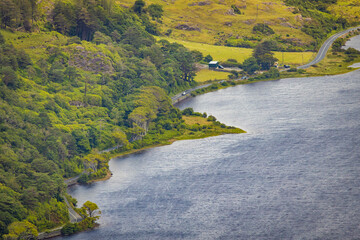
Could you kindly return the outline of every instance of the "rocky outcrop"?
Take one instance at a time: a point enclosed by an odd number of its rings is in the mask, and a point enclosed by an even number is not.
[[[188,4],[188,6],[201,6],[210,5],[213,3],[209,1],[199,1],[201,2],[196,2]]]
[[[201,29],[200,28],[187,25],[188,24],[178,24],[175,28],[179,30],[194,31],[199,31],[200,33]]]

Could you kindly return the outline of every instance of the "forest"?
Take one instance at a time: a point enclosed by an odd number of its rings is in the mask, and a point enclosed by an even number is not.
[[[64,198],[67,194],[64,179],[82,174],[81,181],[85,182],[91,179],[104,177],[108,171],[108,156],[97,151],[116,146],[119,152],[156,143],[162,139],[157,135],[175,136],[184,131],[185,125],[181,119],[181,112],[172,106],[169,95],[194,85],[194,54],[181,45],[164,41],[156,42],[152,35],[157,31],[150,21],[149,14],[142,11],[138,12],[113,5],[112,1],[56,1],[49,13],[45,11],[49,6],[49,2],[5,0],[0,3],[1,20],[0,49],[0,128],[0,235],[6,239],[16,239],[24,237],[24,233],[31,235],[68,223],[68,213]]]

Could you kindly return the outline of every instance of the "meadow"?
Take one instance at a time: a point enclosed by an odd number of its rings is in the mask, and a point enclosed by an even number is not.
[[[222,72],[214,71],[207,69],[201,69],[200,71],[196,72],[196,75],[194,80],[199,83],[200,83],[213,80],[226,80],[228,79],[228,75],[231,75],[227,72]]]
[[[236,59],[240,63],[241,63],[252,55],[253,50],[248,48],[244,48],[221,46],[217,46],[208,44],[193,42],[186,41],[163,37],[159,37],[156,39],[164,39],[170,42],[176,42],[183,45],[187,48],[191,50],[197,50],[201,52],[205,56],[209,54],[213,57],[214,60],[219,61],[225,61],[228,59]],[[279,63],[283,64],[292,65],[301,65],[308,62],[315,57],[315,52],[274,52],[276,58],[278,58]]]

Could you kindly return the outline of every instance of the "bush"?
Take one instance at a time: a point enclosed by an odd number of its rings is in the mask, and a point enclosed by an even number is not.
[[[216,117],[215,117],[211,115],[209,117],[208,115],[207,121],[210,121],[215,122],[217,120]]]
[[[208,55],[204,57],[204,61],[208,63],[209,62],[213,60],[213,58],[209,53]]]
[[[61,234],[64,235],[70,235],[79,231],[79,228],[77,223],[67,223],[61,230]]]
[[[187,108],[182,111],[182,115],[187,115],[185,116],[194,115],[194,111],[193,108]]]
[[[227,61],[221,63],[222,66],[227,67],[238,67],[239,65],[239,64],[236,59],[230,59],[226,60]]]
[[[237,6],[235,5],[231,5],[232,10],[233,9],[235,14],[241,14],[241,12]]]
[[[253,28],[253,33],[258,33],[266,35],[276,34],[275,33],[267,24],[263,24],[260,23],[256,24]]]

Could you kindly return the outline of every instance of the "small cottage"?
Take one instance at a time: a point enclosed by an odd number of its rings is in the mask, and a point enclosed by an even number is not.
[[[219,62],[217,61],[210,61],[208,65],[209,65],[209,69],[217,69],[219,66]]]

